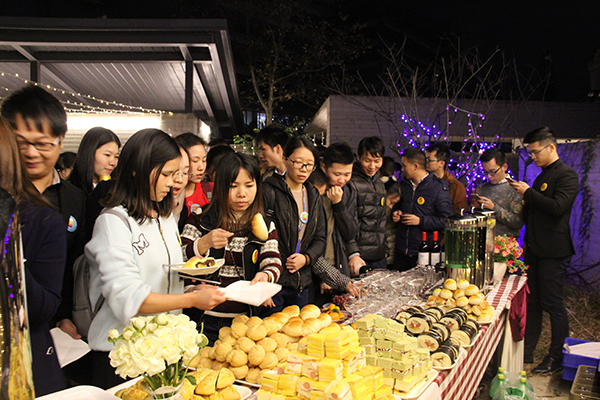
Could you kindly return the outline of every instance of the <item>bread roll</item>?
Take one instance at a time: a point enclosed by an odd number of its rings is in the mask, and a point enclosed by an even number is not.
[[[225,362],[227,354],[233,349],[231,344],[225,343],[221,343],[216,347],[215,352],[215,360],[221,362]]]
[[[479,288],[475,285],[469,285],[465,290],[465,295],[468,296],[472,296],[478,293],[479,293]]]
[[[258,213],[253,216],[252,222],[252,231],[255,236],[260,240],[265,241],[268,239],[268,229],[262,214]]]
[[[263,347],[267,353],[270,353],[275,351],[275,350],[278,346],[277,342],[273,339],[267,337],[257,342],[257,344]]]
[[[279,313],[272,314],[270,317],[270,318],[274,318],[276,319],[283,324],[287,323],[290,317],[288,315],[281,312],[277,312]]]
[[[246,336],[246,333],[248,329],[248,327],[245,323],[237,322],[233,322],[231,326],[231,336],[235,338],[236,339]]]
[[[287,307],[282,310],[282,313],[286,315],[290,318],[294,317],[298,317],[300,314],[300,310],[298,306],[297,305],[293,305]]]
[[[250,368],[246,376],[246,381],[250,383],[259,384],[261,384],[262,378],[262,373],[260,368]]]
[[[277,332],[283,325],[280,326],[276,320],[272,319],[264,319],[262,324],[266,329],[267,332],[267,336]]]
[[[267,334],[267,331],[265,327],[261,324],[260,325],[253,327],[249,328],[246,333],[246,336],[251,339],[255,341],[259,341],[265,338]]]
[[[230,371],[232,371],[236,379],[240,380],[244,380],[248,372],[249,368],[246,364],[242,366],[238,367],[229,367]]]
[[[307,320],[309,318],[317,318],[319,317],[321,313],[320,308],[313,304],[308,304],[302,308],[300,312],[300,316],[303,320]]]
[[[457,288],[460,289],[465,290],[469,285],[469,281],[465,279],[462,279],[457,282]]]
[[[245,324],[249,319],[249,317],[245,315],[239,315],[235,317],[232,322],[232,326],[235,323],[243,323]]]
[[[250,365],[257,366],[261,364],[265,357],[266,353],[263,347],[258,345],[254,345],[250,350],[248,354],[248,360]]]
[[[262,324],[262,319],[256,316],[254,316],[250,318],[249,319],[246,323],[249,329],[250,328],[257,326]]]
[[[319,332],[322,326],[322,322],[320,321],[316,318],[309,318],[304,321],[305,327],[305,333],[301,336],[306,336],[310,334]]]
[[[232,350],[227,354],[226,358],[226,362],[228,362],[229,363],[231,367],[239,367],[247,364],[248,363],[248,359],[247,355],[244,351],[240,350]]]
[[[271,369],[276,367],[278,362],[278,360],[277,356],[273,353],[267,353],[262,363],[258,366],[262,369]]]
[[[270,338],[275,340],[279,348],[285,348],[287,345],[289,341],[287,335],[286,335],[279,333],[275,333],[269,336]]]
[[[283,328],[283,332],[288,335],[294,337],[296,337],[303,336],[306,330],[306,327],[304,321],[295,319],[297,320],[292,319],[285,324]]]
[[[326,327],[330,325],[332,323],[332,319],[330,315],[325,313],[321,313],[318,318],[318,319],[321,323],[321,329]]]
[[[256,344],[253,340],[247,337],[240,337],[236,343],[236,344],[240,350],[245,351],[243,352],[248,353],[252,347]]]
[[[443,288],[453,291],[457,289],[457,284],[455,280],[450,278],[445,281],[443,286],[445,287]]]

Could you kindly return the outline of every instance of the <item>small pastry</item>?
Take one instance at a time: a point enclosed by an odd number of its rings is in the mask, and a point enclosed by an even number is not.
[[[223,400],[238,400],[242,399],[238,391],[232,386],[228,386],[221,390],[218,390],[217,393],[220,394]]]
[[[261,384],[262,378],[262,370],[259,368],[250,368],[246,376],[246,381],[250,383],[259,384]]]
[[[207,347],[209,346],[205,347],[201,350],[200,355],[202,357],[206,357],[210,358],[210,353],[211,347]]]
[[[293,305],[287,307],[282,310],[282,313],[288,316],[288,318],[296,317],[300,315],[300,309],[297,305]]]
[[[219,331],[219,339],[222,340],[226,337],[231,335],[231,327],[225,326],[227,327],[222,327]]]
[[[229,336],[225,336],[221,341],[223,343],[229,344],[232,346],[236,343],[237,339],[238,338],[235,338],[231,335],[227,335]]]
[[[233,319],[232,324],[240,322],[245,324],[249,319],[249,317],[245,315],[238,315]]]
[[[264,319],[262,323],[262,324],[265,328],[267,332],[267,336],[277,332],[283,325],[282,323],[281,327],[276,320],[272,319]]]
[[[227,343],[221,343],[216,347],[215,352],[215,360],[221,362],[225,362],[227,354],[233,349],[232,345],[231,345]]]
[[[238,348],[246,353],[248,353],[252,347],[256,344],[254,341],[247,337],[240,337],[236,343],[236,346],[238,346]]]
[[[207,376],[197,382],[197,385],[194,391],[195,395],[200,395],[207,396],[212,394],[216,392],[216,386],[219,373],[218,371],[211,371]]]
[[[216,361],[212,361],[212,363],[210,369],[217,371],[221,369],[222,368],[228,368],[229,366],[230,365],[226,362],[221,362],[214,360]]]
[[[458,289],[454,291],[453,296],[456,300],[457,299],[461,297],[465,296],[464,290],[460,289]]]
[[[330,325],[332,323],[332,319],[330,315],[325,313],[321,313],[318,318],[318,319],[321,323],[321,329],[326,327]]]
[[[199,357],[200,359],[198,364],[198,368],[211,369],[212,367],[213,360],[207,357]]]
[[[275,351],[275,350],[278,346],[277,342],[274,339],[267,337],[257,342],[257,344],[263,347],[267,353],[270,353]]]
[[[248,329],[248,327],[245,323],[237,322],[233,322],[231,326],[231,336],[237,339],[246,336],[246,333]]]
[[[216,388],[218,389],[222,389],[228,386],[231,386],[235,381],[235,377],[233,373],[228,369],[226,368],[222,368],[219,372],[218,378],[216,384]]]
[[[287,348],[277,348],[274,353],[277,357],[279,362],[283,362],[286,361],[288,356],[290,352]]]
[[[242,365],[244,366],[236,367],[231,367],[230,365],[229,370],[234,373],[235,378],[239,380],[243,380],[246,376],[250,368],[246,365]]]
[[[468,296],[472,296],[478,293],[479,293],[479,288],[475,285],[469,285],[465,290],[465,295]]]
[[[233,367],[239,367],[247,364],[248,363],[248,359],[247,355],[244,351],[240,350],[232,350],[227,354],[226,358],[226,362],[227,362]]]
[[[256,316],[254,316],[250,318],[249,319],[246,323],[249,329],[250,328],[257,326],[262,324],[262,319]]]
[[[481,297],[477,295],[473,295],[469,297],[469,304],[472,306],[477,305],[481,305],[482,301]]]
[[[457,288],[457,284],[455,280],[450,278],[451,279],[447,279],[444,283],[444,288],[449,290],[452,291],[456,290]]]
[[[248,353],[248,360],[251,365],[257,366],[261,364],[265,358],[266,353],[263,347],[258,345],[256,345],[252,347]]]
[[[464,290],[470,285],[469,281],[465,279],[462,279],[457,282],[457,288],[460,289]]]
[[[453,292],[449,289],[443,289],[440,293],[439,297],[446,300],[452,298],[453,294]]]
[[[438,297],[442,289],[440,288],[436,288],[435,290],[434,288],[432,295],[436,297]]]
[[[265,338],[267,334],[267,331],[265,327],[261,324],[260,325],[253,327],[249,328],[246,333],[246,336],[251,339],[255,341],[259,341]]]
[[[286,335],[279,333],[275,333],[275,334],[268,336],[271,338],[275,340],[276,341],[279,348],[286,348],[287,345],[289,341],[287,335]]]
[[[273,353],[267,353],[263,361],[263,362],[260,363],[259,367],[262,369],[271,369],[277,366],[278,362],[279,362],[277,356]]]
[[[467,297],[463,296],[462,296],[456,299],[456,305],[459,307],[464,307],[468,305],[469,305],[469,300]]]
[[[300,312],[300,316],[303,320],[307,320],[309,318],[317,318],[320,316],[321,312],[319,308],[316,305],[312,304],[308,304],[302,308]]]

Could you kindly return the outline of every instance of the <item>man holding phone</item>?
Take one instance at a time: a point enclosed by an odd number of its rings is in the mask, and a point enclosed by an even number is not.
[[[564,287],[565,275],[574,251],[571,235],[570,220],[572,207],[579,188],[579,180],[575,170],[561,161],[557,152],[557,139],[549,127],[542,127],[528,133],[523,141],[528,145],[528,151],[535,164],[543,169],[531,186],[524,182],[509,183],[524,199],[523,215],[526,223],[525,246],[525,262],[528,266],[528,284],[530,291],[527,302],[527,321],[525,335],[524,363],[533,363],[533,354],[541,333],[543,312],[547,312],[550,316],[551,330],[551,343],[548,353],[540,364],[532,369],[532,373],[551,373],[561,369],[563,343],[569,332],[569,320],[564,303]]]
[[[497,148],[492,148],[483,153],[480,158],[483,170],[489,182],[477,187],[472,197],[472,205],[494,210],[496,214],[496,234],[511,236],[517,238],[520,234],[520,230],[524,224],[522,213],[522,196],[508,185],[510,180],[514,181],[507,173],[508,167],[506,161],[505,154]]]

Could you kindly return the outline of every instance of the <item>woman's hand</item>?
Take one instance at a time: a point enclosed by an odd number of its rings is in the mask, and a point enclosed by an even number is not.
[[[320,285],[320,293],[323,294],[327,291],[331,291],[332,289],[332,287],[323,282]]]
[[[263,272],[258,272],[253,279],[250,284],[251,285],[253,285],[259,282],[270,282],[269,276],[267,273]]]
[[[400,221],[402,215],[402,211],[398,210],[392,213],[392,221],[396,223]]]
[[[229,238],[234,235],[233,233],[220,228],[218,228],[211,231],[197,240],[197,249],[199,254],[205,254],[210,248],[219,249],[223,248],[228,244]]]
[[[266,300],[261,304],[261,306],[269,308],[271,308],[275,307],[275,305],[272,299],[273,298],[270,298]]]
[[[70,319],[64,319],[60,321],[59,321],[56,326],[64,332],[68,334],[74,339],[81,339],[81,335],[78,333],[77,328],[74,324]]]
[[[289,256],[286,261],[286,267],[292,274],[294,273],[303,267],[307,264],[307,259],[304,255],[299,253],[296,253]]]
[[[190,294],[193,296],[193,307],[204,310],[210,310],[222,303],[226,301],[224,293],[216,286],[208,285],[205,284],[195,285],[194,291]]]

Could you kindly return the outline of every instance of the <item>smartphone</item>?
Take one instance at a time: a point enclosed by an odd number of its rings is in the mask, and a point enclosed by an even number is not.
[[[481,195],[480,197],[477,193],[474,193],[470,196],[473,198],[477,200],[478,201],[482,200],[481,199]]]
[[[513,178],[508,175],[506,175],[507,182],[508,181],[512,183],[515,183],[516,182]]]

